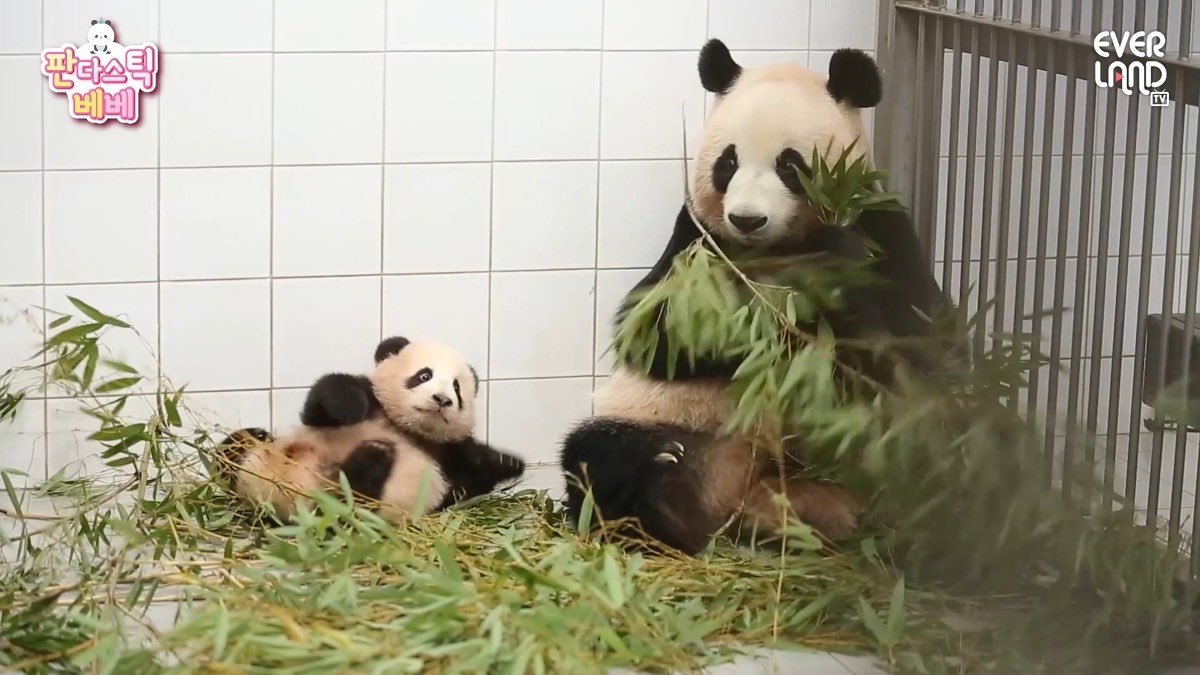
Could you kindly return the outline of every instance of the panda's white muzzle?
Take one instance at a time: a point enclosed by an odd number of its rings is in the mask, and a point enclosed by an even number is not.
[[[773,168],[769,170],[743,166],[735,173],[724,195],[724,218],[726,231],[733,239],[748,243],[766,243],[780,239],[787,235],[791,223],[796,216],[799,199],[781,181]]]

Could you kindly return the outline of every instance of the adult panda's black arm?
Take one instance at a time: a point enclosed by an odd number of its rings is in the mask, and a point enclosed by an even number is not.
[[[656,380],[682,380],[702,378],[729,378],[741,363],[735,360],[722,360],[698,356],[692,363],[682,354],[677,360],[673,374],[669,374],[668,365],[667,335],[660,312],[657,329],[658,333],[658,344],[647,375]],[[627,313],[637,301],[636,293],[662,281],[670,270],[676,256],[697,240],[701,235],[685,204],[679,212],[672,235],[658,260],[646,276],[635,285],[618,309],[614,321],[614,327],[620,325]],[[636,370],[640,364],[627,363]]]
[[[369,380],[366,376],[341,373],[332,373],[323,376],[315,382],[309,390],[300,415],[301,424],[311,427],[338,427],[354,424],[369,419],[380,410],[380,405],[375,395]]]
[[[894,308],[884,314],[891,333],[898,336],[926,335],[930,332],[929,318],[936,318],[951,307],[948,297],[939,286],[934,276],[930,262],[925,256],[908,211],[872,211],[863,212],[853,228],[875,244],[883,252],[874,263],[874,270],[884,283],[877,291],[884,307]]]
[[[457,502],[489,493],[499,485],[522,476],[525,470],[525,462],[520,458],[469,437],[465,440],[444,445],[435,456],[450,488],[440,508],[445,508]]]
[[[891,357],[898,357],[921,372],[940,370],[961,362],[967,355],[965,342],[953,324],[937,324],[952,310],[952,303],[937,283],[908,213],[903,211],[865,211],[851,227],[822,226],[804,241],[809,250],[827,252],[839,257],[869,264],[874,277],[870,284],[843,289],[844,308],[827,317],[838,337],[866,337],[931,338],[901,343],[884,353],[869,349],[864,352],[842,350],[843,357],[857,358],[877,380],[887,381],[894,362]],[[868,243],[876,251],[872,257],[867,256]]]

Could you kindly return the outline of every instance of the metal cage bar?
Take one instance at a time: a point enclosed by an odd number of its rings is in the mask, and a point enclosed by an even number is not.
[[[1200,190],[1200,53],[1193,53],[1194,0],[880,0],[878,57],[887,81],[914,84],[890,88],[876,117],[876,158],[891,176],[891,187],[910,199],[922,242],[944,287],[960,303],[988,311],[971,341],[976,350],[986,345],[991,330],[1039,339],[1050,365],[1035,374],[1017,410],[1044,423],[1047,481],[1082,459],[1103,478],[1102,504],[1160,529],[1165,542],[1188,549],[1200,533],[1200,481],[1196,469],[1200,455],[1200,207],[1194,203]],[[1109,31],[1161,30],[1168,37],[1167,54],[1157,59],[1168,75],[1160,89],[1170,100],[1098,85],[1117,57],[1097,55],[1092,38]],[[1199,548],[1192,565],[1200,570]]]

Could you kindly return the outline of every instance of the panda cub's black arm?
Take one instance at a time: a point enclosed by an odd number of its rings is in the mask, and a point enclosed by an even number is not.
[[[525,472],[525,461],[472,438],[448,444],[441,449],[438,462],[450,488],[442,507],[491,492],[502,483],[518,478]]]
[[[660,311],[657,327],[658,345],[650,365],[648,375],[657,380],[682,380],[702,378],[730,378],[740,365],[740,361],[729,361],[700,357],[691,362],[682,353],[677,360],[673,374],[669,372],[668,365],[667,333],[663,325],[663,318]],[[619,325],[637,301],[636,293],[662,281],[670,270],[676,256],[697,240],[701,235],[685,204],[679,212],[671,238],[654,266],[643,279],[636,284],[619,308],[615,316],[614,327]],[[638,369],[638,364],[629,363],[631,367]]]
[[[378,412],[380,407],[367,376],[341,373],[332,373],[323,376],[315,382],[309,390],[301,412],[301,423],[310,427],[333,427],[346,426],[367,420]]]

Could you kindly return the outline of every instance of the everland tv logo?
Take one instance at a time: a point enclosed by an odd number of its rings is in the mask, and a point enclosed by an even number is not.
[[[1157,60],[1166,58],[1166,36],[1158,31],[1126,32],[1120,35],[1115,31],[1106,31],[1096,35],[1093,40],[1094,51],[1101,59],[1095,63],[1095,83],[1102,88],[1120,88],[1125,95],[1132,95],[1135,89],[1143,95],[1151,96],[1151,107],[1166,107],[1170,104],[1169,92],[1157,90],[1167,81],[1168,72],[1165,65]],[[1106,67],[1102,60],[1112,59]]]

